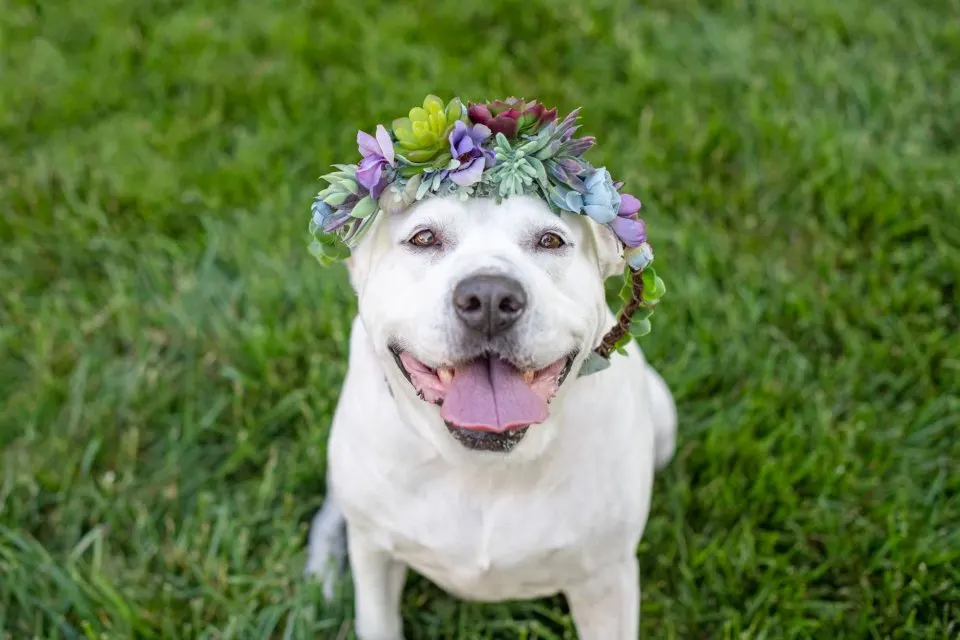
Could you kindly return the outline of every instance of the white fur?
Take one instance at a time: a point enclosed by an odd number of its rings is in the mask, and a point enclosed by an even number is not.
[[[341,524],[346,521],[356,607],[356,629],[361,640],[401,640],[400,595],[408,566],[456,596],[477,601],[528,599],[564,593],[582,640],[635,640],[638,636],[640,587],[635,550],[646,523],[655,469],[669,462],[675,445],[676,413],[670,392],[634,343],[604,371],[577,379],[576,370],[615,320],[604,302],[603,279],[623,266],[610,232],[581,216],[552,214],[540,200],[523,197],[504,201],[431,199],[404,213],[377,221],[351,258],[351,280],[359,298],[359,313],[353,324],[348,371],[333,422],[329,446],[329,495],[311,530],[308,571],[323,578],[328,597],[333,590]],[[387,350],[393,340],[431,367],[456,361],[465,338],[449,299],[458,280],[478,272],[507,274],[521,282],[528,292],[528,309],[514,329],[513,357],[537,369],[576,349],[580,351],[573,370],[550,405],[550,419],[532,428],[510,453],[475,452],[464,447],[448,433],[436,406],[420,401]],[[405,241],[425,226],[441,236],[442,250],[412,250]],[[536,250],[536,240],[547,230],[560,233],[569,245],[561,251]]]

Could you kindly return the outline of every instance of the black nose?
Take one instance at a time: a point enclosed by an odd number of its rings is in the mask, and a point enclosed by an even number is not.
[[[500,333],[515,323],[525,310],[526,304],[526,295],[520,283],[513,279],[500,275],[478,275],[465,278],[455,287],[453,301],[456,312],[463,323],[471,329],[485,333],[490,336]]]

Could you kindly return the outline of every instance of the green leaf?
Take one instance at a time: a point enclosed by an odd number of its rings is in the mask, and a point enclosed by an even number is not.
[[[630,301],[632,294],[632,282],[631,273],[628,268],[625,273],[621,287],[618,296],[621,301],[625,304]]]
[[[656,280],[656,285],[655,289],[658,293],[658,299],[663,297],[666,293],[666,287],[664,281],[657,275]]]
[[[552,140],[549,144],[535,154],[535,157],[541,160],[546,160],[555,156],[561,145],[560,140]]]
[[[629,334],[635,338],[638,338],[647,335],[652,329],[651,323],[649,319],[652,310],[645,310],[650,313],[643,314],[639,312],[634,315],[631,319]]]
[[[450,163],[452,156],[447,150],[423,162],[415,162],[410,160],[408,156],[397,155],[398,173],[402,176],[408,178],[429,170],[440,169],[444,168]]]
[[[507,175],[499,181],[498,194],[500,198],[504,198],[508,197],[509,191],[509,181],[511,176]]]
[[[309,252],[315,257],[322,266],[328,266],[340,261],[349,255],[349,250],[340,243],[330,244],[322,242],[318,239],[314,239],[310,244],[308,248]]]
[[[330,195],[324,198],[324,202],[332,207],[336,207],[343,204],[347,199],[351,195],[346,192],[338,192]]]
[[[358,195],[359,191],[359,186],[355,180],[350,176],[338,175],[332,175],[326,179],[333,185],[336,185],[354,195]]]
[[[530,163],[534,168],[536,172],[536,177],[538,181],[545,190],[549,185],[549,178],[543,163],[537,159],[531,159]]]
[[[642,278],[644,287],[643,294],[643,301],[648,304],[656,304],[665,293],[666,289],[664,282],[657,275],[655,271],[652,267],[648,267],[643,271]]]
[[[604,370],[610,366],[610,361],[594,351],[592,351],[587,357],[579,370],[578,377],[581,377]]]
[[[427,179],[422,179],[417,189],[415,196],[415,200],[419,201],[426,195],[430,188],[433,181],[428,177]]]
[[[634,313],[631,317],[631,321],[641,322],[642,320],[647,319],[652,315],[654,311],[654,307],[639,307]]]
[[[543,149],[548,144],[550,140],[548,135],[541,134],[534,137],[517,148],[517,152],[521,152],[525,155],[531,155],[536,153]]]
[[[466,113],[466,109],[458,98],[454,98],[445,107],[445,112],[446,121],[451,124],[457,120],[464,118]]]
[[[377,202],[369,195],[368,195],[357,203],[352,210],[350,214],[352,217],[359,218],[366,218],[377,212]]]
[[[359,220],[354,223],[351,231],[341,238],[344,245],[348,247],[352,247],[356,246],[373,225],[372,224],[376,216],[371,216],[365,219]]]
[[[320,179],[332,184],[337,181],[343,179],[355,181],[355,172],[350,172],[349,171],[340,171],[331,172],[320,176]]]
[[[403,165],[398,168],[398,174],[405,178],[411,178],[423,172],[424,170],[422,167],[413,165]]]

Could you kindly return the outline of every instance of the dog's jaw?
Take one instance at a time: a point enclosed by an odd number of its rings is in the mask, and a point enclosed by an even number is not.
[[[455,440],[469,450],[496,453],[509,453],[523,440],[528,431],[529,427],[524,427],[501,433],[465,429],[445,422],[446,427]]]

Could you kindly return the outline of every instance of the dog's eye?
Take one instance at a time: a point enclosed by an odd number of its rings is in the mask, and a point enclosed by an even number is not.
[[[547,232],[541,236],[538,242],[538,246],[543,249],[551,250],[560,248],[566,244],[562,238],[555,233]]]
[[[424,229],[416,233],[410,238],[409,243],[416,247],[425,248],[435,246],[439,244],[438,238],[434,232],[428,229]]]

